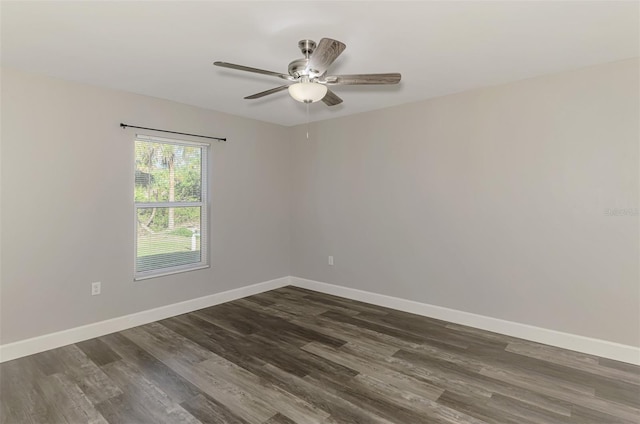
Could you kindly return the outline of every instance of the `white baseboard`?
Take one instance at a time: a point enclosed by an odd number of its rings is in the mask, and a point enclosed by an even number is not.
[[[412,313],[541,343],[633,364],[640,365],[640,348],[608,341],[523,324],[409,300],[306,279],[295,277],[284,277],[144,311],[45,335],[19,341],[0,346],[0,363],[119,331],[245,297],[290,285]]]
[[[0,346],[0,362],[3,362],[82,341],[156,321],[204,308],[286,286],[290,284],[290,276],[276,279],[177,303],[164,306],[128,315],[73,328],[45,335],[19,341]]]
[[[311,280],[291,276],[291,284],[298,287],[390,308],[476,328],[549,345],[633,364],[640,365],[640,348],[599,339],[592,338],[490,317],[404,299]]]

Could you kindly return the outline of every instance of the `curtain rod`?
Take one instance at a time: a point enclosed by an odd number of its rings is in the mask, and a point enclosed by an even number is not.
[[[225,138],[215,137],[186,133],[166,130],[151,128],[136,126],[120,123],[120,127],[125,128],[130,127],[128,128],[133,128],[147,130],[157,131],[167,133],[182,135],[197,137],[211,139],[225,142],[228,140]]]

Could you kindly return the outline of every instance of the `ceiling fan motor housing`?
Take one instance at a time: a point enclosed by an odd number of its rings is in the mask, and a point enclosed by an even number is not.
[[[305,58],[298,59],[291,62],[288,67],[288,73],[296,79],[302,76],[307,76],[311,79],[319,77],[320,73],[313,70],[307,70],[309,59],[316,47],[316,43],[312,40],[305,39],[298,42],[298,46]]]
[[[288,73],[296,79],[302,76],[307,75],[306,69],[309,59],[307,58],[301,58],[303,59],[298,59],[291,62],[288,67]]]

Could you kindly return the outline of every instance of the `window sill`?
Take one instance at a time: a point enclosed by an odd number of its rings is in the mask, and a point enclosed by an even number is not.
[[[147,275],[142,275],[134,276],[134,281],[138,281],[143,280],[171,275],[175,274],[182,273],[210,268],[210,265],[199,265],[197,266],[186,267],[178,269],[169,269],[164,271],[151,273]]]

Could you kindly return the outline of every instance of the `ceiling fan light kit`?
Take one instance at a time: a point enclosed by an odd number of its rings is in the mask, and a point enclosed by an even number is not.
[[[326,86],[329,85],[377,85],[396,84],[401,80],[401,73],[338,75],[326,75],[327,69],[345,49],[346,45],[339,41],[323,37],[318,44],[311,40],[300,40],[298,46],[305,57],[291,61],[288,67],[288,74],[281,73],[224,62],[216,61],[214,65],[227,68],[278,77],[294,84],[284,85],[245,97],[245,99],[255,99],[279,92],[287,89],[291,97],[295,100],[307,104],[322,101],[328,106],[334,106],[344,101]]]
[[[295,100],[304,103],[314,103],[322,100],[325,96],[328,90],[326,86],[318,83],[310,82],[308,78],[304,78],[299,82],[288,86],[288,90],[291,97]]]

